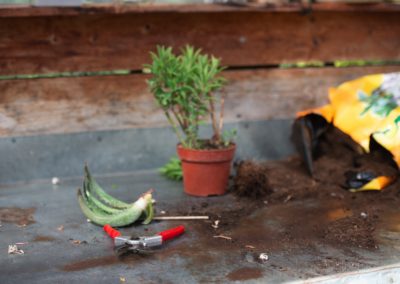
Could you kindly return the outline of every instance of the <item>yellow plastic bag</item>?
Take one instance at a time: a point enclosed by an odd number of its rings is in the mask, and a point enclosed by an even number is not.
[[[391,153],[398,167],[400,167],[400,73],[392,73],[388,74],[369,75],[352,81],[346,82],[335,88],[331,88],[329,91],[330,104],[324,106],[320,108],[303,111],[297,114],[301,117],[311,113],[322,115],[329,122],[342,131],[347,134],[367,152],[369,152],[370,139],[373,139]],[[356,191],[363,190],[380,190],[395,180],[395,177],[379,176]]]

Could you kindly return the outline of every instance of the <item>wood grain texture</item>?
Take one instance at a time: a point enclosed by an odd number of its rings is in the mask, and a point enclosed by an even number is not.
[[[261,9],[268,11],[278,11],[282,12],[297,11],[301,11],[306,8],[300,3],[292,3],[270,4],[263,7],[251,5],[231,5],[209,4],[178,4],[156,3],[142,3],[128,4],[106,3],[98,4],[86,4],[79,7],[35,7],[28,5],[4,5],[0,6],[0,17],[31,17],[54,16],[66,16],[89,15],[120,14],[166,12],[190,13],[217,12],[242,11],[253,11]],[[387,4],[380,6],[388,11],[391,6]]]
[[[296,2],[286,1],[274,1],[263,0],[259,1],[250,1],[246,4],[239,1],[232,1],[232,3],[220,4],[198,4],[194,3],[190,4],[140,3],[120,4],[116,3],[92,4],[86,4],[79,7],[40,7],[28,5],[0,5],[0,17],[28,17],[61,16],[93,15],[112,14],[149,13],[160,12],[195,13],[212,12],[258,12],[262,11],[275,12],[309,12],[310,10],[319,11],[346,11],[373,12],[382,11],[389,12],[400,11],[400,6],[394,1],[383,2],[378,0],[369,0],[374,2],[353,3],[332,2],[314,1],[317,3],[312,3],[304,0]]]
[[[128,76],[114,76],[48,79],[4,81],[0,81],[0,89],[3,93],[0,97],[0,137],[13,136],[77,132],[101,130],[154,127],[168,125],[163,113],[159,110],[147,88],[144,75],[132,75]],[[322,105],[327,102],[327,91],[329,87],[363,75],[375,73],[400,71],[400,66],[389,66],[385,67],[351,68],[281,69],[270,69],[246,71],[228,71],[224,73],[229,81],[223,92],[227,95],[225,106],[226,122],[240,121],[293,118],[296,112],[303,109]]]
[[[154,50],[157,44],[170,45],[178,48],[189,43],[221,58],[224,64],[230,66],[261,66],[286,62],[317,60],[328,62],[339,59],[376,59],[385,60],[400,59],[400,12],[359,12],[315,11],[311,13],[261,11],[260,11],[185,13],[173,12],[90,15],[51,17],[0,18],[0,74],[6,75],[71,71],[91,71],[121,69],[140,70],[143,64],[149,61],[149,51]]]

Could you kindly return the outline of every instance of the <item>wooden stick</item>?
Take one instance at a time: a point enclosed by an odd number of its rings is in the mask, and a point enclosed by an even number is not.
[[[157,216],[152,219],[154,220],[208,220],[209,218],[209,216]]]

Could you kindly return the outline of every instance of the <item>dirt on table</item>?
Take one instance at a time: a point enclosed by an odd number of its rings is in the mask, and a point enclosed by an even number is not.
[[[326,133],[318,146],[317,158],[314,162],[314,173],[312,178],[307,172],[303,162],[297,155],[281,161],[261,163],[246,161],[239,165],[233,190],[238,196],[246,196],[250,199],[263,197],[263,201],[268,204],[278,206],[280,210],[291,211],[290,202],[315,202],[320,208],[311,210],[311,214],[307,217],[307,212],[299,212],[300,215],[308,218],[299,224],[303,228],[314,222],[316,227],[309,229],[310,238],[319,238],[324,241],[337,245],[354,246],[371,249],[377,248],[373,233],[383,212],[388,210],[398,202],[399,196],[399,181],[381,191],[351,193],[347,189],[346,174],[353,172],[371,172],[377,175],[398,176],[399,172],[397,167],[393,166],[393,161],[387,158],[386,153],[376,152],[370,154],[362,153],[358,145],[353,142],[350,137],[336,129],[332,128]]]
[[[26,226],[35,223],[35,221],[33,217],[33,215],[36,210],[36,208],[29,208],[23,209],[25,208],[9,207],[1,207],[0,210],[0,222],[13,223],[20,226]]]
[[[203,236],[198,247],[207,247],[222,253],[239,249],[248,262],[262,262],[259,258],[260,253],[265,252],[277,255],[303,253],[314,254],[320,261],[312,264],[323,271],[338,272],[343,271],[343,267],[361,268],[366,266],[359,260],[353,250],[377,251],[380,243],[379,236],[376,232],[378,228],[392,226],[400,222],[400,211],[398,207],[400,199],[400,180],[380,191],[349,192],[346,188],[346,173],[350,171],[371,171],[378,175],[398,176],[399,172],[387,158],[379,153],[369,154],[361,153],[358,146],[353,143],[349,137],[333,128],[319,144],[319,156],[314,162],[314,177],[309,176],[301,158],[295,155],[284,160],[261,163],[246,160],[239,164],[231,191],[228,195],[231,199],[216,205],[211,202],[205,206],[195,207],[189,212],[182,206],[182,212],[203,214],[207,214],[212,217],[210,221],[191,225]],[[337,259],[331,256],[321,257],[321,248],[328,247],[346,252],[349,258]],[[271,266],[280,267],[279,263],[271,262]]]

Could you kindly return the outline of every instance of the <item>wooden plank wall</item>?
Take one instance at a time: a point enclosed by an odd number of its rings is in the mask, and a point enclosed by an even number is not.
[[[203,50],[223,59],[224,64],[231,66],[259,66],[306,60],[318,60],[330,62],[336,59],[352,59],[356,58],[379,59],[400,59],[400,12],[349,12],[319,11],[305,14],[298,12],[252,12],[161,13],[86,15],[61,17],[28,17],[0,18],[0,74],[15,74],[69,71],[88,71],[122,69],[140,70],[143,63],[149,61],[148,52],[155,49],[157,43],[179,47],[188,43],[204,48]]]
[[[75,71],[90,71],[124,69],[139,71],[143,63],[148,62],[148,52],[158,44],[171,45],[177,48],[188,43],[221,57],[224,64],[234,69],[224,72],[230,83],[224,90],[227,96],[226,107],[227,121],[257,120],[294,117],[296,111],[326,103],[327,88],[349,79],[371,73],[400,71],[400,66],[394,66],[340,69],[336,68],[280,69],[275,65],[284,62],[318,60],[329,62],[338,59],[367,59],[400,60],[400,11],[359,12],[327,10],[308,13],[280,11],[268,11],[168,12],[56,16],[22,17],[4,16],[0,18],[0,75]],[[140,73],[126,76],[107,76],[22,80],[0,80],[0,137],[16,136],[160,126],[167,125],[163,115],[157,108],[145,84],[146,76]]]

